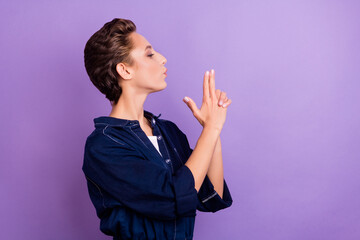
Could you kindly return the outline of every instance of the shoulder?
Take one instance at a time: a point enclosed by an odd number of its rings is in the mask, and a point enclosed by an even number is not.
[[[96,152],[102,152],[111,150],[115,149],[120,150],[118,149],[127,150],[134,150],[128,143],[117,137],[112,133],[112,131],[111,127],[110,127],[106,125],[106,126],[99,128],[97,128],[91,132],[91,134],[86,138],[85,147],[85,151]]]
[[[169,132],[178,135],[182,135],[184,134],[177,125],[176,123],[170,120],[166,119],[158,119],[158,122],[160,126],[165,128],[167,132]]]
[[[180,129],[175,122],[170,120],[158,119],[159,123],[163,127],[173,143],[176,147],[178,154],[180,154],[181,158],[182,160],[183,158],[183,162],[186,162],[190,155],[192,151],[188,140],[186,134],[182,131]]]
[[[157,121],[161,120],[160,121],[159,125],[163,125],[162,126],[170,138],[171,140],[172,138],[173,143],[180,147],[180,146],[186,149],[189,148],[189,143],[187,137],[187,136],[178,126],[174,121],[162,119],[157,119],[159,120]]]
[[[158,123],[167,127],[174,128],[178,128],[176,124],[172,121],[168,119],[161,119],[163,118],[159,119],[161,118],[157,119]]]

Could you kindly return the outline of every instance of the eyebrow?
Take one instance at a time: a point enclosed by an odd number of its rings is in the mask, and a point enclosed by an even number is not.
[[[149,47],[149,49],[152,49],[152,46],[151,45],[147,45],[145,49],[146,51]]]

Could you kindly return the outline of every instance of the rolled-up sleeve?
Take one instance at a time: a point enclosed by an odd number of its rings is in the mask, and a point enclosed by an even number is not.
[[[206,175],[197,195],[198,196],[197,207],[198,211],[209,212],[215,212],[220,210],[231,206],[233,201],[228,187],[226,182],[224,178],[224,184],[222,198],[220,196],[215,190],[213,185],[210,179]],[[193,151],[188,141],[186,134],[181,131],[174,123],[173,126],[178,132],[181,137],[182,146],[185,152],[186,158],[187,159],[189,158]]]
[[[209,175],[206,175],[202,184],[197,194],[198,195],[198,199],[197,208],[199,211],[206,212],[215,212],[226,208],[231,206],[233,201],[228,187],[226,182],[224,178],[222,199],[220,196],[216,191],[211,181],[208,176]],[[190,155],[192,152],[194,150],[190,148]]]
[[[207,175],[206,176],[199,190],[198,195],[198,203],[197,208],[199,211],[208,212],[215,212],[226,208],[231,206],[232,204],[232,198],[230,193],[226,182],[224,178],[223,196],[221,199],[220,195],[214,190],[214,187]]]
[[[100,192],[102,191],[107,194],[97,194],[98,197],[110,196],[122,205],[148,217],[161,220],[170,220],[175,219],[180,216],[196,216],[196,211],[198,198],[193,176],[189,168],[185,165],[179,168],[173,175],[165,167],[145,158],[137,150],[116,143],[104,136],[101,141],[89,139],[86,141],[84,157],[83,171],[89,181],[97,185]],[[103,199],[102,202],[106,207],[107,202],[114,202]]]

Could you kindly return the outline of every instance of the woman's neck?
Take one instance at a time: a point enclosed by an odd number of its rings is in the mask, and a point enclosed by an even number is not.
[[[144,116],[144,111],[143,106],[147,96],[147,94],[142,95],[125,92],[123,91],[117,103],[117,104],[112,105],[112,109],[110,115],[108,116],[112,117],[131,120],[138,120],[140,124],[146,124],[147,120]]]

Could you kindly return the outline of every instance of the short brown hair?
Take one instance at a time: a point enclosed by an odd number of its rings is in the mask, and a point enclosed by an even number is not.
[[[91,81],[100,91],[101,93],[105,94],[105,97],[116,104],[120,97],[122,90],[118,83],[121,77],[116,70],[116,65],[121,62],[126,63],[131,66],[135,63],[134,62],[130,55],[130,52],[133,48],[133,43],[129,37],[131,33],[136,31],[136,25],[131,20],[118,18],[114,18],[112,21],[105,23],[103,27],[92,35],[85,45],[84,56],[85,67]]]

